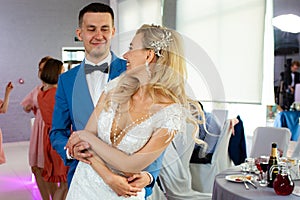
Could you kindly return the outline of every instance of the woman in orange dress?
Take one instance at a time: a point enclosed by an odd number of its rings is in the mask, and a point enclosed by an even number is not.
[[[29,150],[29,164],[31,167],[32,173],[34,174],[39,191],[43,200],[50,200],[50,196],[54,193],[57,188],[57,185],[49,182],[45,181],[42,176],[42,172],[44,167],[44,157],[43,138],[44,124],[37,101],[37,97],[39,92],[43,86],[43,82],[30,91],[24,98],[20,104],[23,108],[24,111],[28,113],[32,111],[35,117],[35,119],[31,130]],[[40,75],[46,61],[50,59],[50,56],[46,56],[41,59],[39,63],[38,72],[38,76],[40,79]]]
[[[59,75],[64,71],[63,64],[61,61],[51,58],[46,62],[42,71],[40,77],[44,84],[38,94],[38,103],[44,123],[44,134],[43,138],[44,154],[44,166],[42,175],[45,181],[59,183],[57,190],[52,194],[53,200],[60,200],[65,198],[67,191],[67,174],[68,168],[64,165],[63,161],[57,152],[52,148],[49,137],[49,133],[51,129],[52,125],[52,115],[54,107],[55,99],[56,88]]]
[[[2,101],[0,98],[0,113],[6,113],[8,108],[9,100],[10,93],[13,88],[13,86],[11,82],[9,82],[6,87],[4,100]],[[6,160],[2,145],[2,132],[0,128],[0,164],[2,164],[6,162]]]

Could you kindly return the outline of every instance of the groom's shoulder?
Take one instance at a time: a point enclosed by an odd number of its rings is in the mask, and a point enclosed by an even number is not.
[[[123,59],[122,58],[117,56],[114,52],[111,51],[112,57],[112,64],[116,64],[117,63],[123,65],[121,66],[126,66],[126,63],[127,61]]]
[[[60,75],[60,79],[64,80],[67,79],[67,80],[70,79],[74,79],[76,76],[80,67],[80,64],[76,66],[69,70],[65,72]]]

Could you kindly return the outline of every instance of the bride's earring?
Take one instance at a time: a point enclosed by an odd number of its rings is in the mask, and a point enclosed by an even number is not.
[[[148,61],[146,61],[145,66],[146,70],[148,74],[149,79],[151,76],[151,71],[150,70]]]

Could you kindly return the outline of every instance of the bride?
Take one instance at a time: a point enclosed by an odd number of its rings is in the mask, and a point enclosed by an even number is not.
[[[86,160],[82,159],[77,167],[68,192],[67,199],[136,199],[140,200],[145,199],[145,189],[134,190],[123,196],[119,196],[106,184],[107,174],[112,172],[127,177],[140,172],[148,166],[161,155],[172,140],[175,134],[184,134],[187,119],[195,125],[195,133],[198,132],[198,121],[190,113],[191,108],[197,108],[197,113],[203,114],[197,103],[188,99],[184,88],[186,71],[180,34],[160,26],[150,25],[143,25],[136,33],[127,52],[123,56],[127,61],[127,71],[115,81],[111,82],[107,87],[90,118],[85,130],[73,132],[66,146],[71,154],[91,154],[92,156]],[[84,146],[75,146],[82,141],[86,142]],[[80,152],[84,149],[88,149],[88,152]]]

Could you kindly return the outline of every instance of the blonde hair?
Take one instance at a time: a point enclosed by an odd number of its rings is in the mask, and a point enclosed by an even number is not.
[[[149,93],[152,98],[154,103],[161,103],[157,97],[156,99],[156,93],[169,98],[172,101],[181,105],[185,108],[192,111],[190,116],[188,116],[187,121],[195,125],[194,136],[197,143],[204,143],[195,138],[199,130],[198,123],[203,123],[198,120],[199,113],[204,120],[204,114],[197,101],[194,101],[188,98],[185,91],[185,80],[187,76],[186,67],[186,62],[184,57],[183,40],[180,34],[173,30],[160,26],[143,24],[137,31],[136,34],[143,34],[142,41],[144,49],[154,49],[156,56],[156,62],[151,65],[151,76],[148,85],[148,89]],[[125,103],[130,100],[131,96],[139,89],[140,83],[138,79],[126,73],[121,76],[118,85],[115,89],[108,93],[106,101],[106,107],[107,109],[112,101],[120,104]],[[158,44],[163,43],[162,48],[158,49],[152,45],[154,42]]]

